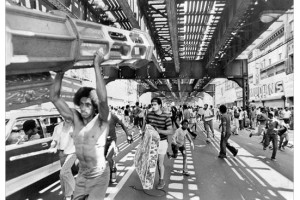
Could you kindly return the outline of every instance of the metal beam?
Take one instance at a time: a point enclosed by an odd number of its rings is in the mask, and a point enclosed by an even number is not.
[[[176,80],[178,81],[177,86],[178,84],[179,98],[182,99],[181,88],[181,79]]]
[[[62,3],[58,0],[45,0],[47,1],[57,8],[57,9],[66,13],[70,16],[77,19],[80,18],[73,13]]]
[[[166,0],[166,8],[168,16],[168,21],[171,39],[172,49],[173,53],[173,57],[175,66],[175,69],[176,73],[179,73],[180,65],[179,67],[179,63],[178,44],[178,38],[177,31],[178,33],[177,22],[177,6],[175,1],[173,0]]]
[[[127,1],[121,0],[116,0],[122,9],[122,10],[127,17],[133,28],[141,29],[140,28],[140,26],[138,22],[134,16],[134,15]],[[153,53],[152,55],[152,60],[155,65],[159,71],[159,72],[163,72],[162,71],[155,56],[154,55]]]
[[[177,14],[177,6],[175,1],[171,0],[166,0],[166,8],[168,17],[168,21],[171,39],[172,48],[173,54],[173,58],[175,66],[175,69],[176,73],[179,73],[180,68],[179,64],[178,39]],[[180,80],[178,80],[179,98],[181,98],[180,87]]]

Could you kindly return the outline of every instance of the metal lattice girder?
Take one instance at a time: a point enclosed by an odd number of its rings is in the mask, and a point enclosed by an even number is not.
[[[138,22],[134,16],[134,14],[131,9],[127,1],[121,0],[116,0],[122,9],[123,13],[124,12],[132,26],[134,28],[140,29],[140,26]],[[151,58],[152,60],[152,61],[160,73],[162,71],[155,56],[154,55],[153,53]]]

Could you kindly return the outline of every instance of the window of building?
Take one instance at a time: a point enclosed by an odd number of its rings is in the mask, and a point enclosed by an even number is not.
[[[281,65],[277,65],[275,68],[275,73],[278,74],[285,72],[285,65],[283,64]]]
[[[274,67],[272,67],[270,68],[267,70],[266,69],[267,77],[269,77],[274,76],[274,70],[275,72]]]
[[[261,73],[261,75],[260,79],[262,80],[268,77],[266,71],[265,71]]]
[[[269,59],[269,67],[271,64],[271,59]]]
[[[290,30],[290,36],[292,36],[294,31],[294,21],[290,21],[292,22],[289,22]]]
[[[294,64],[294,58],[292,53],[290,56],[289,54],[287,69],[286,70],[286,74],[288,74],[293,73],[294,69],[293,62]]]

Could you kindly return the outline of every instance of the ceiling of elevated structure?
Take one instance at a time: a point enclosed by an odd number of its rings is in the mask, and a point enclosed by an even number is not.
[[[139,89],[141,93],[149,91],[156,92],[160,95],[173,100],[188,101],[195,97],[201,97],[201,92],[205,91],[211,94],[213,93],[213,88],[207,87],[211,80],[215,78],[226,78],[225,69],[256,39],[265,31],[267,30],[271,23],[265,24],[259,20],[260,13],[265,10],[281,10],[285,11],[293,6],[293,0],[127,0],[61,0],[64,4],[68,6],[68,2],[82,4],[98,23],[114,26],[128,30],[135,28],[141,29],[141,21],[144,21],[155,46],[155,49],[150,66],[154,66],[157,71],[156,75],[148,77],[148,79],[138,79],[140,84]],[[66,11],[72,13],[72,12],[57,0],[43,0],[53,5],[54,8]],[[82,19],[89,20],[87,16],[74,16]],[[238,74],[236,78],[243,78]]]

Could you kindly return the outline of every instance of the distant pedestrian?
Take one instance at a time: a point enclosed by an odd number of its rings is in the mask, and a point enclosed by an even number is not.
[[[204,104],[204,113],[203,117],[204,125],[207,136],[207,142],[210,142],[210,138],[209,131],[211,130],[213,138],[214,138],[214,134],[213,121],[214,115],[211,110],[212,109],[208,109],[208,104]]]
[[[284,150],[287,145],[289,141],[289,134],[288,136],[290,126],[289,125],[285,119],[281,125],[281,127],[278,131],[278,135],[280,136],[279,147],[278,149],[282,151],[283,150]]]
[[[183,107],[183,120],[188,120],[186,121],[190,122],[191,114],[191,113],[188,108],[187,105],[184,104]],[[188,129],[187,129],[190,134],[192,135],[194,139],[197,137],[197,134],[191,131],[189,127]]]
[[[262,149],[267,150],[265,149],[269,146],[270,142],[272,142],[273,148],[272,148],[273,150],[271,158],[271,160],[276,161],[276,157],[278,142],[278,133],[277,135],[278,128],[278,124],[279,126],[278,120],[274,118],[274,114],[273,113],[269,113],[270,121],[268,121],[268,123],[264,143],[264,148]]]
[[[265,107],[261,107],[260,112],[257,116],[257,120],[259,123],[257,132],[253,133],[252,130],[249,136],[250,137],[255,136],[259,136],[263,134],[264,133],[267,121],[270,120],[266,114],[266,112],[264,108]]]
[[[227,158],[226,153],[226,146],[233,155],[234,156],[236,156],[238,152],[239,151],[228,143],[228,140],[231,134],[231,130],[230,119],[229,115],[227,113],[227,109],[225,105],[221,105],[220,108],[220,113],[222,114],[221,119],[222,128],[221,132],[220,149],[219,156],[217,157],[224,159],[222,158]]]

